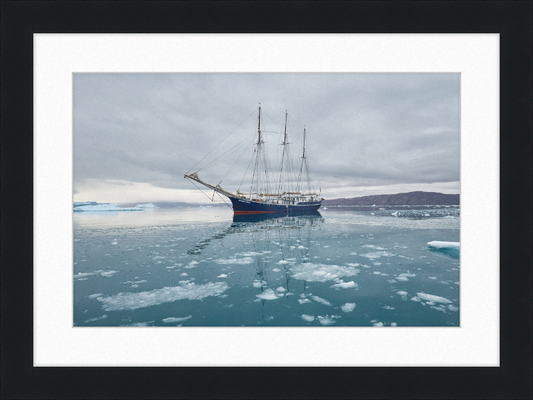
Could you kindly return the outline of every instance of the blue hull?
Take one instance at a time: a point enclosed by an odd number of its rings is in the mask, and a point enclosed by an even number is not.
[[[234,214],[238,215],[243,214],[277,213],[291,214],[298,213],[307,213],[317,211],[321,205],[321,201],[309,202],[301,202],[297,204],[275,204],[249,200],[245,199],[228,196],[232,202]]]

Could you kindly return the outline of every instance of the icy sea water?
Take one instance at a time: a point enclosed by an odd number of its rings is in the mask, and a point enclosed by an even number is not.
[[[74,326],[331,326],[459,326],[459,253],[445,249],[433,249],[426,244],[432,241],[459,242],[459,208],[428,209],[423,211],[389,210],[376,211],[327,209],[313,215],[281,217],[266,219],[234,216],[230,208],[205,208],[160,209],[135,212],[74,213]]]

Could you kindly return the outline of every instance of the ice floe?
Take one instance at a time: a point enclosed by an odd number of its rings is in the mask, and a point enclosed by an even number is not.
[[[332,304],[328,301],[318,296],[314,295],[309,297],[315,301],[328,306],[332,306]]]
[[[228,264],[239,265],[252,264],[254,260],[250,257],[246,257],[244,258],[239,258],[241,259],[236,258],[224,259],[220,259],[214,260],[215,263],[220,264]]]
[[[89,319],[85,321],[86,323],[91,322],[92,322],[104,319],[108,318],[107,317],[107,315],[102,315],[102,316]]]
[[[278,299],[278,297],[275,292],[271,289],[266,289],[264,292],[255,296],[263,300],[273,300]]]
[[[336,318],[341,318],[338,316],[334,316],[334,315],[330,317],[327,314],[325,317],[319,316],[317,317],[320,324],[325,325],[331,325],[335,323],[336,321],[333,319]]]
[[[226,278],[229,276],[226,274],[220,274],[220,275],[216,277],[218,278]]]
[[[93,299],[99,297],[103,295],[102,293],[98,293],[94,294],[87,296],[89,298]]]
[[[74,279],[85,278],[89,276],[93,276],[98,275],[105,277],[110,277],[119,272],[118,271],[112,270],[107,271],[103,270],[101,270],[92,272],[88,273],[79,273],[74,275]]]
[[[190,315],[186,317],[169,317],[161,320],[165,323],[176,323],[183,322],[192,318],[192,315]]]
[[[445,248],[450,248],[459,249],[460,247],[460,242],[456,242],[438,241],[433,241],[426,243],[431,247],[440,249]]]
[[[315,320],[315,317],[311,315],[303,314],[302,313],[301,318],[308,322],[311,322]]]
[[[372,260],[377,259],[383,257],[392,257],[396,255],[396,254],[390,252],[384,251],[378,251],[376,252],[372,252],[364,254],[361,254],[361,256]]]
[[[452,301],[447,299],[446,298],[434,295],[428,294],[421,292],[419,293],[417,293],[417,295],[420,299],[428,301],[443,303],[452,303]]]
[[[331,286],[332,288],[343,289],[353,288],[358,287],[358,284],[353,281],[347,282],[342,281],[344,280],[340,280],[338,283]]]
[[[345,304],[341,306],[342,311],[345,312],[350,312],[354,310],[356,306],[356,304],[354,303],[345,303]]]
[[[188,283],[182,286],[166,287],[149,291],[133,293],[133,292],[120,293],[110,296],[97,298],[97,300],[103,303],[102,308],[107,311],[128,310],[133,310],[152,306],[184,299],[193,300],[201,300],[210,296],[218,296],[230,287],[224,282],[210,283],[202,285],[197,285],[194,283]]]
[[[293,278],[303,280],[310,282],[325,282],[329,280],[334,280],[337,278],[353,276],[357,275],[361,271],[353,267],[346,267],[344,266],[315,263],[304,263],[292,267]]]
[[[186,266],[184,267],[189,269],[197,267],[197,265],[200,263],[198,262],[193,260]]]

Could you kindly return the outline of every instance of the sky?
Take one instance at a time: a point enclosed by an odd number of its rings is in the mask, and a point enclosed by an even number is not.
[[[175,73],[127,73],[75,73],[73,78],[74,200],[120,203],[153,202],[211,202],[213,191],[197,189],[183,174],[197,171],[201,179],[234,193],[238,189],[253,153],[253,142],[257,140],[257,114],[261,104],[263,136],[269,151],[269,161],[274,170],[279,159],[285,115],[287,110],[290,147],[294,150],[293,162],[300,163],[304,126],[306,130],[306,153],[314,186],[324,199],[345,198],[379,194],[390,194],[421,190],[445,193],[460,193],[460,73]],[[223,201],[216,195],[215,202]],[[240,190],[247,191],[245,183]]]

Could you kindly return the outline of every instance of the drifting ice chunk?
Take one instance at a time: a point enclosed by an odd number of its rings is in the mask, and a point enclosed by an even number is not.
[[[91,322],[92,322],[104,319],[108,318],[107,317],[107,315],[102,315],[102,316],[89,319],[85,321],[86,323]]]
[[[162,320],[165,323],[174,323],[183,322],[193,317],[190,315],[186,317],[172,317],[166,318]]]
[[[427,243],[430,247],[432,247],[440,249],[445,248],[450,248],[459,249],[460,247],[460,242],[456,242],[436,241],[432,241]]]
[[[120,293],[116,295],[105,297],[100,297],[96,299],[104,304],[102,308],[107,311],[128,310],[133,310],[152,306],[184,299],[195,300],[201,300],[210,296],[218,296],[230,287],[224,282],[218,282],[216,283],[210,283],[203,285],[196,285],[193,283],[188,283],[184,286],[166,287],[149,291]]]
[[[305,263],[292,267],[293,274],[293,278],[298,279],[305,280],[309,282],[325,282],[329,280],[334,280],[342,277],[355,276],[361,271],[355,268],[336,265]]]
[[[445,303],[451,303],[453,302],[443,297],[438,296],[429,294],[421,293],[417,293],[417,295],[420,299],[434,302]]]
[[[342,311],[345,312],[349,312],[353,311],[356,305],[355,303],[345,303],[345,304],[341,306]]]
[[[357,287],[358,285],[354,281],[346,282],[342,281],[344,280],[340,280],[340,282],[331,286],[333,288],[340,288],[344,289]]]
[[[267,289],[262,293],[255,296],[257,297],[264,300],[274,300],[278,298],[278,297],[272,289]]]
[[[392,257],[397,255],[386,251],[377,251],[375,252],[368,253],[364,254],[361,254],[361,256],[368,258],[372,260],[377,259],[381,257]]]
[[[323,304],[328,306],[332,306],[332,304],[328,301],[324,299],[317,296],[311,296],[311,298],[315,301]]]
[[[318,318],[319,322],[323,325],[331,325],[335,323],[334,319],[330,318],[326,315],[326,317],[318,316]]]
[[[310,322],[314,321],[315,317],[311,315],[302,314],[301,317],[303,319],[308,322]]]

